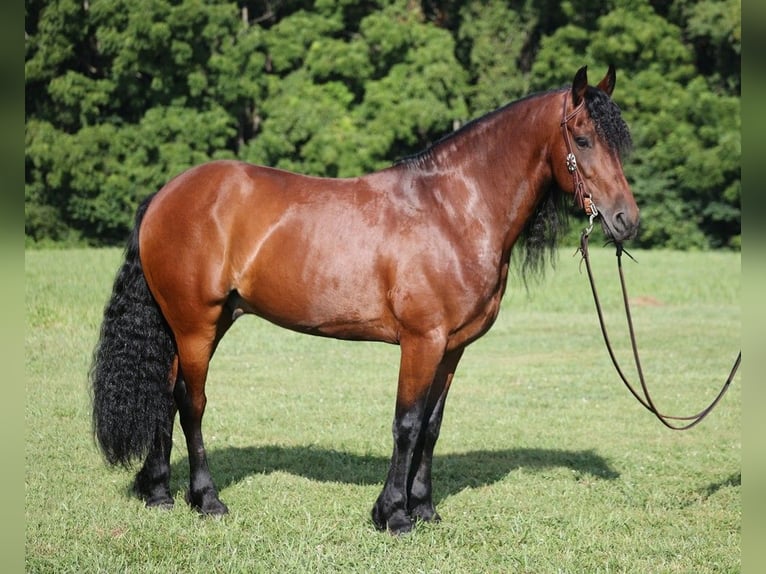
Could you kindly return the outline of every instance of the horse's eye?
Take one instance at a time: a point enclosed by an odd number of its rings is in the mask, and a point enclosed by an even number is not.
[[[589,148],[590,146],[590,142],[588,138],[584,136],[578,136],[574,138],[577,146],[582,149],[583,148]]]

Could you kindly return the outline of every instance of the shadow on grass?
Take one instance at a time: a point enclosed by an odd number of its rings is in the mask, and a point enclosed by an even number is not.
[[[708,498],[712,496],[720,490],[724,488],[733,487],[741,487],[741,472],[739,472],[731,475],[727,478],[717,482],[709,484],[706,488],[700,491],[704,498]]]
[[[208,457],[214,480],[219,489],[223,489],[252,475],[261,473],[284,472],[317,481],[365,485],[382,485],[388,470],[389,458],[380,456],[356,454],[307,446],[260,446],[241,448],[230,447],[209,452]],[[435,491],[440,499],[459,492],[466,488],[483,486],[497,482],[513,471],[522,468],[537,471],[552,468],[568,468],[576,472],[607,480],[616,479],[619,475],[603,458],[590,450],[574,451],[551,449],[521,448],[495,451],[483,450],[461,453],[449,453],[435,456],[433,468]],[[173,486],[184,490],[188,477],[188,460],[184,458],[174,464],[172,470]]]

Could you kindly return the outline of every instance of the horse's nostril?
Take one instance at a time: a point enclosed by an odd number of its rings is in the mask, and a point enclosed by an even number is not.
[[[611,218],[611,231],[618,237],[625,239],[630,239],[636,236],[638,226],[638,220],[633,220],[626,211],[617,211]]]
[[[621,211],[615,214],[614,219],[615,227],[620,230],[624,230],[628,227],[624,212]]]

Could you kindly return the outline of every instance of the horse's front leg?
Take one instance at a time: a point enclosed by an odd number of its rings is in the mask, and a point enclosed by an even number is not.
[[[401,358],[395,415],[392,428],[394,443],[389,471],[383,489],[372,510],[372,518],[377,528],[398,534],[410,531],[414,521],[410,514],[409,491],[416,449],[422,444],[421,437],[427,405],[429,390],[443,356],[445,341],[443,337],[433,335],[426,337],[403,337],[400,342],[401,350]]]
[[[438,522],[440,517],[436,511],[432,496],[432,484],[431,473],[434,449],[439,436],[446,398],[458,363],[463,353],[464,348],[458,348],[447,353],[438,368],[428,395],[425,415],[423,420],[427,422],[421,431],[420,440],[414,454],[408,498],[409,513],[412,518],[421,520]]]

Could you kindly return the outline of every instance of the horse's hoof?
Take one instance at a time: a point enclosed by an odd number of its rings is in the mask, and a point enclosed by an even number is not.
[[[145,502],[145,508],[172,508],[174,505],[174,498],[171,496],[169,488],[163,485],[153,485],[138,475],[133,485],[133,490],[136,495]]]
[[[397,535],[406,533],[412,530],[413,526],[413,519],[401,509],[394,512],[387,518],[386,518],[378,503],[372,508],[372,520],[377,530],[382,531],[387,531],[393,535]]]
[[[411,515],[414,519],[423,521],[424,522],[439,523],[441,519],[440,515],[436,511],[432,505],[423,505],[415,508],[411,511]]]
[[[162,510],[170,510],[174,508],[174,501],[172,497],[166,497],[158,497],[147,499],[145,502],[145,508],[154,508]]]
[[[221,516],[225,515],[229,513],[229,509],[222,501],[218,500],[214,500],[212,503],[208,504],[201,509],[201,514],[208,516]]]
[[[408,533],[413,529],[414,523],[413,519],[408,515],[402,511],[397,511],[387,520],[387,529],[390,534],[396,536]]]
[[[203,516],[221,516],[227,514],[229,511],[227,506],[214,495],[210,495],[209,493],[204,493],[198,496],[194,496],[187,491],[185,499],[189,505]]]

